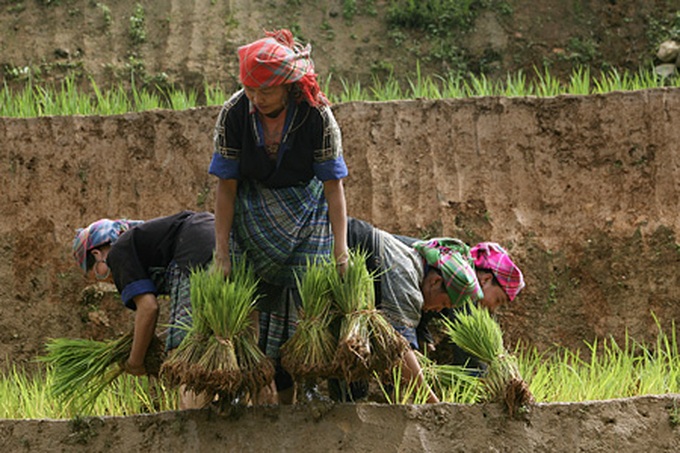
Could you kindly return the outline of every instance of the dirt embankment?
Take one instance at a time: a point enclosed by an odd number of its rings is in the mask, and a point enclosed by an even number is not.
[[[525,271],[528,286],[519,299],[500,314],[508,343],[520,340],[543,349],[555,343],[571,347],[583,346],[583,341],[610,335],[621,341],[626,333],[638,340],[653,339],[656,331],[652,311],[666,330],[680,312],[680,250],[677,237],[680,226],[680,155],[675,151],[680,138],[680,90],[658,90],[587,97],[510,98],[341,104],[333,107],[344,134],[344,149],[351,174],[346,182],[349,213],[398,234],[457,236],[467,241],[494,240],[506,245]],[[108,117],[50,117],[34,119],[0,119],[0,181],[4,195],[0,202],[0,355],[7,361],[24,362],[39,354],[46,338],[60,336],[112,337],[126,327],[131,315],[111,299],[79,295],[85,284],[71,261],[70,247],[74,229],[101,217],[153,218],[183,209],[212,209],[214,180],[206,171],[211,154],[211,137],[217,106],[181,112],[159,111]]]
[[[597,337],[653,339],[656,332],[653,311],[667,330],[680,311],[680,250],[677,237],[680,226],[680,157],[676,151],[680,136],[680,90],[658,90],[587,97],[510,98],[341,104],[333,107],[344,134],[345,155],[352,175],[346,181],[349,213],[396,233],[458,236],[471,243],[483,239],[496,240],[509,248],[525,272],[528,286],[518,300],[501,313],[500,320],[509,344],[519,340],[543,349],[556,343],[575,348]],[[102,297],[93,291],[80,294],[85,285],[69,255],[74,229],[101,217],[151,218],[184,209],[211,209],[214,181],[206,172],[211,152],[211,133],[218,107],[179,112],[159,111],[108,117],[49,117],[33,119],[0,119],[0,296],[0,353],[3,369],[15,364],[27,365],[41,350],[47,338],[64,336],[110,338],[128,329],[131,314],[112,295]],[[204,411],[166,413],[128,417],[63,420],[8,420],[0,422],[1,451],[299,451],[572,451],[677,451],[678,408],[675,395],[573,404],[539,404],[519,419],[512,420],[496,405],[383,406],[353,405],[249,408],[226,416]]]
[[[222,84],[230,90],[236,83],[236,47],[262,36],[262,29],[290,28],[305,42],[311,42],[317,69],[324,81],[332,72],[332,83],[339,92],[341,78],[369,85],[374,75],[385,77],[390,73],[403,80],[415,77],[415,62],[419,61],[423,74],[447,75],[452,70],[472,71],[501,79],[520,70],[531,77],[535,67],[549,66],[553,75],[569,74],[573,65],[588,65],[594,70],[613,67],[635,71],[652,61],[659,41],[669,38],[678,7],[677,2],[641,0],[586,2],[515,0],[488,2],[467,2],[465,7],[446,7],[448,20],[414,18],[415,29],[400,26],[388,29],[387,20],[390,1],[249,0],[212,1],[182,0],[149,1],[33,0],[0,3],[0,82],[48,81],[59,80],[69,74],[78,76],[87,85],[89,75],[102,87],[109,83],[130,82],[132,73],[137,82],[166,86],[170,84],[201,90],[204,84]],[[446,28],[429,33],[419,30],[429,19],[431,28]],[[472,12],[464,20],[461,15],[469,8]]]
[[[339,405],[328,407],[295,406],[250,408],[228,415],[216,415],[208,410],[176,412],[126,417],[52,421],[34,420],[0,422],[0,447],[4,451],[48,451],[128,453],[133,452],[266,452],[417,452],[440,453],[482,451],[522,453],[527,452],[571,452],[608,453],[614,451],[623,453],[679,451],[680,443],[677,433],[677,399],[669,396],[638,398],[576,404],[539,404],[522,418],[511,420],[496,404],[467,406],[448,404],[433,406]]]

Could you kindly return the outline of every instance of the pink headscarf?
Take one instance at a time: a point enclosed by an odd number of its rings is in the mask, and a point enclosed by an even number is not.
[[[485,269],[490,270],[512,302],[520,291],[525,287],[525,284],[521,270],[516,266],[507,253],[499,244],[491,242],[484,242],[478,244],[471,248],[470,253],[475,265],[476,269]]]
[[[328,105],[329,103],[325,95],[321,91],[317,81],[313,62],[310,56],[311,52],[311,45],[303,46],[296,42],[291,32],[286,29],[269,32],[265,32],[266,37],[244,46],[238,49],[240,77],[241,83],[248,87],[271,87],[295,82],[300,88],[304,98],[311,106]]]

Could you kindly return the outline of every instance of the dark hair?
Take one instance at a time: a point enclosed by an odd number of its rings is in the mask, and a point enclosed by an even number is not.
[[[491,274],[492,278],[492,284],[494,285],[502,288],[501,284],[500,284],[492,270],[484,268],[476,268],[477,271],[483,273]]]
[[[430,270],[434,272],[441,277],[442,277],[441,289],[443,292],[447,292],[446,283],[446,282],[440,269],[436,267],[432,266],[431,265]]]
[[[91,252],[95,250],[99,250],[103,247],[112,244],[110,243],[112,242],[108,241],[104,243],[92,248],[86,252],[86,270],[89,271],[93,268],[96,263],[95,258]]]

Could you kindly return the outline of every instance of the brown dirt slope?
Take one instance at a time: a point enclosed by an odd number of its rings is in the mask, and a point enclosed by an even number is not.
[[[680,439],[677,435],[677,397],[667,396],[572,404],[539,404],[521,419],[511,419],[496,405],[467,406],[448,404],[433,406],[339,405],[328,407],[293,406],[249,408],[226,415],[216,415],[208,410],[176,412],[126,417],[92,418],[68,421],[22,420],[0,420],[0,447],[2,451],[127,453],[132,452],[263,452],[417,452],[440,453],[482,451],[522,453],[529,452],[565,452],[584,451],[595,453],[671,452],[680,449]],[[261,435],[265,425],[267,435]]]
[[[468,241],[495,240],[506,246],[524,269],[528,286],[520,298],[500,315],[508,342],[522,340],[543,350],[554,343],[577,348],[598,337],[653,339],[656,332],[653,312],[667,331],[680,310],[680,248],[678,244],[680,183],[680,158],[675,149],[680,137],[680,89],[662,89],[588,97],[510,98],[341,104],[333,107],[344,134],[345,154],[351,174],[346,182],[349,213],[393,232],[414,235],[451,235]],[[46,337],[70,335],[114,335],[130,316],[112,300],[78,292],[85,286],[73,265],[69,251],[74,229],[101,217],[151,218],[184,209],[212,209],[214,180],[206,171],[211,153],[211,132],[218,108],[212,107],[179,112],[159,111],[108,117],[47,117],[35,119],[0,119],[0,184],[5,195],[0,200],[0,355],[12,361],[27,361],[40,352]]]
[[[202,88],[203,83],[224,83],[230,90],[235,83],[235,50],[237,46],[261,36],[262,29],[289,27],[306,42],[312,42],[318,71],[324,78],[333,72],[333,83],[339,90],[341,78],[370,83],[372,74],[385,75],[392,70],[399,77],[414,76],[415,61],[419,59],[424,72],[445,75],[450,70],[460,68],[502,77],[521,68],[527,74],[533,74],[533,68],[548,64],[555,74],[568,73],[575,64],[586,64],[598,68],[636,69],[652,60],[659,41],[669,38],[679,7],[676,1],[654,0],[583,2],[516,0],[472,3],[476,16],[470,30],[442,25],[454,37],[438,48],[442,30],[434,37],[409,29],[388,30],[386,19],[389,1],[249,0],[214,1],[210,0],[124,1],[60,0],[7,0],[0,3],[0,81],[26,81],[30,68],[34,80],[56,80],[67,74],[90,75],[101,85],[111,81],[129,81],[131,72],[139,79],[154,84],[176,83],[185,87]],[[133,32],[132,17],[143,25]],[[353,13],[347,6],[356,5]]]

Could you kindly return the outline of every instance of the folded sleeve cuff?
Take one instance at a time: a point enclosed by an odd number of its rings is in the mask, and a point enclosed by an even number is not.
[[[148,279],[144,279],[133,282],[127,285],[123,290],[121,294],[122,301],[126,307],[135,310],[136,306],[133,299],[138,295],[150,293],[157,294],[157,290],[153,282]]]
[[[239,160],[225,159],[220,153],[214,152],[209,168],[209,173],[223,179],[237,179],[239,175]]]
[[[344,159],[341,158],[337,159],[329,160],[322,162],[318,162],[314,163],[314,172],[318,179],[322,181],[327,181],[331,180],[342,179],[348,176],[348,170]]]

